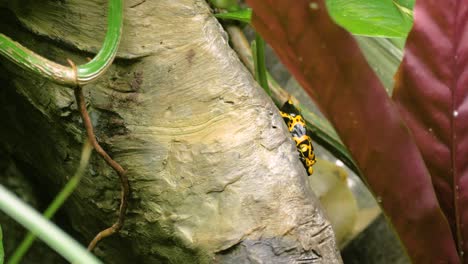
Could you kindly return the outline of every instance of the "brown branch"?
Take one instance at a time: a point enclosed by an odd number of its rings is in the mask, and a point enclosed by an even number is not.
[[[97,234],[88,246],[88,250],[91,251],[95,248],[98,242],[104,238],[109,236],[119,231],[123,226],[128,205],[128,200],[130,188],[126,172],[122,167],[122,166],[112,159],[107,153],[99,144],[96,139],[91,121],[86,107],[85,100],[82,89],[79,85],[75,85],[74,92],[75,96],[79,112],[80,112],[87,135],[92,145],[98,154],[104,159],[107,164],[115,170],[119,177],[121,185],[121,199],[118,219],[112,226],[103,230]],[[68,60],[73,69],[76,71],[76,66],[72,61]]]

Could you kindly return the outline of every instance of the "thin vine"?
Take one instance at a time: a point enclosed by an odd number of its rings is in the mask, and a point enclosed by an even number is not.
[[[97,234],[88,246],[88,250],[91,251],[95,248],[98,242],[104,238],[109,236],[119,231],[123,226],[128,205],[128,200],[130,189],[128,178],[125,171],[121,165],[112,159],[97,141],[93,129],[92,123],[86,108],[85,98],[84,97],[81,86],[77,85],[74,90],[75,96],[79,111],[81,115],[86,132],[91,144],[99,155],[104,159],[106,163],[115,170],[119,177],[121,185],[121,199],[118,219],[112,226],[103,230]]]

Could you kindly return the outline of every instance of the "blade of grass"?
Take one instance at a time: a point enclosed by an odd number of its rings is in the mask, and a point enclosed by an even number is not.
[[[71,263],[77,263],[98,264],[103,263],[90,253],[76,241],[63,231],[51,222],[44,218],[43,216],[30,206],[22,201],[15,195],[0,184],[0,209],[19,223],[33,232],[42,240]]]
[[[239,10],[240,8],[239,3],[238,5],[237,0],[210,0],[211,4],[215,7],[221,9],[225,9],[232,12]]]
[[[255,77],[257,81],[271,98],[272,94],[268,84],[267,75],[267,71],[265,61],[265,43],[264,41],[259,34],[256,34],[256,38],[255,40],[252,44],[252,48],[254,60]]]
[[[71,178],[45,211],[43,214],[44,218],[50,219],[64,203],[77,187],[82,177],[89,162],[89,159],[93,148],[92,147],[88,140],[84,145],[79,166],[73,177]],[[15,251],[12,255],[7,264],[15,264],[20,263],[21,259],[27,252],[33,243],[36,238],[35,234],[33,232],[29,232]]]
[[[214,14],[215,17],[221,19],[228,19],[240,21],[245,23],[249,23],[251,22],[252,10],[249,8],[245,9],[242,9],[237,11],[224,13],[218,13]]]

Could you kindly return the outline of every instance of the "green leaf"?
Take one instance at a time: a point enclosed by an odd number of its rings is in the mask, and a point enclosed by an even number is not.
[[[409,9],[412,10],[414,6],[415,2],[415,0],[397,0],[399,1],[394,1],[396,5],[399,5]]]
[[[214,7],[222,9],[225,9],[229,11],[236,11],[240,8],[237,2],[237,0],[210,0],[211,3]]]
[[[406,37],[412,25],[412,7],[415,0],[327,0],[326,3],[330,14],[337,24],[342,26],[350,32],[356,35],[391,37]]]
[[[65,202],[77,187],[83,175],[88,164],[91,153],[93,149],[88,140],[83,148],[83,149],[79,166],[77,170],[71,179],[67,183],[64,187],[57,195],[49,206],[43,214],[46,219],[51,219],[53,216]],[[22,258],[27,252],[32,245],[36,237],[31,231],[26,236],[21,243],[9,258],[9,264],[13,264],[20,263]]]
[[[271,92],[268,84],[267,77],[267,72],[265,62],[265,43],[264,41],[259,34],[256,34],[256,38],[254,42],[252,44],[252,50],[254,59],[255,77],[256,80],[269,96],[271,96]]]
[[[222,19],[228,19],[237,20],[246,23],[250,23],[252,14],[252,10],[250,9],[243,9],[238,11],[223,13],[219,13],[215,14],[215,17]]]
[[[326,1],[329,12],[334,20],[353,34],[367,36],[380,37],[405,38],[411,28],[413,20],[412,17],[412,9],[414,4],[414,0],[328,0]],[[229,19],[236,20],[247,23],[251,23],[252,9],[242,9],[231,12],[215,14],[215,17],[222,19]]]
[[[14,194],[1,185],[0,186],[0,210],[15,220],[20,224],[37,235],[42,240],[61,255],[67,260],[72,263],[101,264],[99,260],[76,241],[57,226],[39,214],[36,210],[20,199]],[[38,263],[42,263],[39,260]]]

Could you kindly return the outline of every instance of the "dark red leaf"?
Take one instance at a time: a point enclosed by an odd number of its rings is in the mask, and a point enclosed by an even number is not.
[[[426,0],[416,2],[415,11],[415,25],[408,38],[403,61],[399,69],[393,96],[399,107],[405,120],[415,136],[418,145],[432,177],[433,183],[442,208],[447,216],[458,241],[459,252],[468,252],[468,71],[468,1],[452,0],[442,1]],[[466,255],[463,262],[468,263],[468,255]]]
[[[280,58],[309,94],[318,104],[333,124],[354,158],[375,195],[381,200],[381,205],[392,222],[414,263],[460,263],[448,223],[439,206],[432,184],[430,176],[419,151],[397,109],[368,65],[351,35],[330,20],[323,0],[246,0],[254,10],[253,23],[255,27],[276,51]]]

